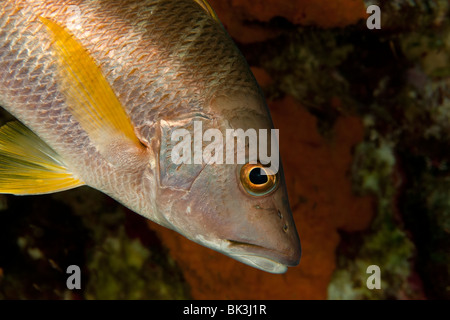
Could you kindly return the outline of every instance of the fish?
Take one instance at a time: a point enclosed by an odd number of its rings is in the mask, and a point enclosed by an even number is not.
[[[45,194],[67,190],[85,185],[103,192],[131,210],[202,245],[250,266],[271,273],[279,274],[300,263],[301,245],[290,207],[282,165],[276,170],[260,159],[247,156],[243,162],[227,163],[209,161],[173,162],[173,153],[182,141],[188,144],[187,133],[194,133],[200,122],[203,132],[220,132],[225,136],[228,130],[267,132],[275,129],[264,96],[243,56],[208,2],[204,0],[2,0],[0,11],[0,105],[17,119],[0,127],[0,193],[20,196]],[[266,144],[278,156],[277,140],[272,137]],[[191,144],[202,147],[209,141],[202,140]],[[246,153],[250,153],[250,142],[244,142]],[[220,149],[214,148],[212,154],[218,155]],[[173,135],[182,132],[174,141]],[[232,157],[238,151],[230,150]]]

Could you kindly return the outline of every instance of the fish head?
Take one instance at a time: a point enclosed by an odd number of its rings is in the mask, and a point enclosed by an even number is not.
[[[237,154],[239,147],[237,140],[232,154],[233,161],[227,161],[228,142],[227,131],[241,129],[246,133],[250,129],[258,134],[262,128],[270,131],[273,127],[267,107],[260,96],[236,95],[213,98],[209,104],[208,116],[193,118],[186,121],[163,122],[162,129],[159,162],[159,203],[167,205],[160,209],[169,227],[200,244],[220,252],[253,267],[272,273],[284,273],[288,266],[295,266],[299,263],[301,252],[300,242],[290,208],[281,164],[274,166],[266,164],[257,156],[250,157],[251,142],[249,138],[245,144],[245,159],[240,161]],[[170,138],[172,132],[181,128],[191,135],[185,146],[192,145],[184,152],[191,152],[191,161],[196,159],[196,143],[203,148],[203,159],[197,158],[202,161],[174,164],[173,159],[169,153],[179,151]],[[279,157],[277,143],[267,134],[267,147]],[[205,161],[208,154],[219,154],[215,161]],[[206,134],[211,128],[217,134],[213,139]],[[211,149],[207,149],[214,142],[220,146],[211,153]],[[194,141],[200,137],[204,138],[202,142]],[[199,133],[199,126],[203,134]]]

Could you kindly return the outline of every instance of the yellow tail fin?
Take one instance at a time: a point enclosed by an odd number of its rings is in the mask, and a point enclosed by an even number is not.
[[[6,193],[19,195],[36,194],[43,194],[66,190],[83,185],[84,183],[74,177],[66,168],[60,156],[35,134],[17,120],[6,124],[0,128],[0,193]]]

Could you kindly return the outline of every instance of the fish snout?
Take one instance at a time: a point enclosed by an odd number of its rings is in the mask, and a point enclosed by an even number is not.
[[[277,274],[284,273],[287,271],[287,267],[297,266],[299,263],[301,255],[301,251],[300,247],[287,251],[280,251],[260,246],[256,244],[243,242],[232,240],[228,240],[229,244],[229,250],[228,254],[235,259],[253,267],[260,269],[264,271]]]
[[[279,210],[275,210],[277,216],[276,221],[272,220],[270,226],[262,224],[260,225],[256,224],[256,228],[265,231],[260,233],[260,236],[252,239],[245,239],[236,235],[231,239],[227,239],[228,243],[228,254],[237,260],[259,269],[273,273],[283,273],[287,271],[287,267],[298,266],[301,256],[301,247],[299,237],[292,217],[287,213],[285,218]],[[239,234],[250,234],[245,232]]]

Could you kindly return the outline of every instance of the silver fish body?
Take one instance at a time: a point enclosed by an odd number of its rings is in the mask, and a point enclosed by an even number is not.
[[[260,90],[244,59],[222,26],[194,0],[2,0],[0,11],[0,104],[56,151],[73,174],[86,184],[107,194],[136,212],[166,227],[176,230],[188,238],[257,268],[274,273],[286,272],[286,266],[298,265],[300,257],[300,244],[289,205],[281,169],[278,187],[272,193],[260,197],[248,194],[243,189],[239,176],[242,164],[189,164],[178,166],[171,163],[170,152],[174,147],[170,134],[176,128],[193,129],[195,121],[202,121],[203,129],[214,128],[224,132],[229,128],[254,129],[273,129],[271,118]],[[94,59],[129,117],[135,133],[146,149],[145,156],[137,155],[111,137],[105,137],[105,145],[103,149],[92,139],[70,110],[67,100],[62,91],[51,37],[39,17],[44,17],[68,29]]]

